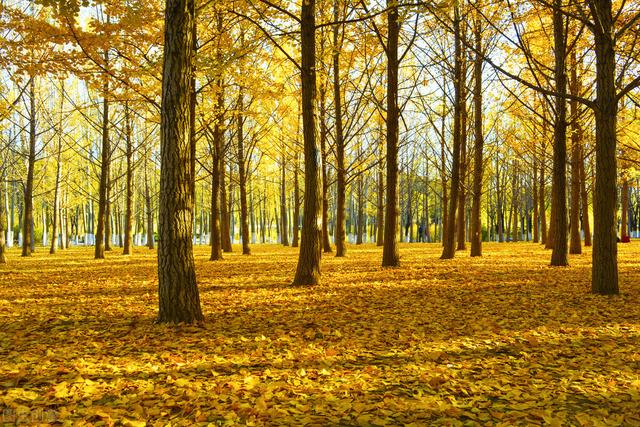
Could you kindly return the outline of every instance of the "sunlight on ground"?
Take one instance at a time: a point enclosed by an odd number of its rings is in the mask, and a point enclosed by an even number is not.
[[[349,247],[349,258],[323,257],[323,284],[313,288],[289,287],[297,260],[296,249],[254,245],[252,257],[241,256],[239,246],[220,263],[208,262],[208,247],[196,247],[198,278],[206,323],[201,327],[153,325],[157,309],[155,252],[137,247],[134,256],[122,257],[118,248],[103,261],[92,260],[92,249],[75,249],[50,256],[40,248],[32,259],[21,259],[15,249],[9,252],[9,264],[0,267],[0,409],[7,418],[44,422],[84,420],[97,425],[121,422],[127,425],[203,424],[386,425],[467,424],[640,425],[640,243],[620,245],[620,297],[590,296],[590,252],[570,258],[570,268],[548,268],[550,253],[534,243],[511,244],[484,244],[485,258],[472,259],[460,251],[455,260],[439,261],[440,245],[401,245],[402,265],[399,269],[380,269],[381,249],[374,246]]]

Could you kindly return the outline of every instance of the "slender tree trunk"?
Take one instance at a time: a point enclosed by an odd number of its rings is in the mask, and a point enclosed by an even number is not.
[[[298,263],[293,285],[317,285],[320,280],[320,266],[322,251],[322,224],[321,220],[322,208],[322,177],[320,160],[321,156],[320,148],[316,137],[315,108],[316,100],[315,15],[315,0],[306,0],[302,3],[301,18],[301,57],[302,103],[305,173],[303,225]]]
[[[299,170],[299,161],[296,157],[294,168],[294,202],[293,225],[293,236],[292,247],[299,247],[299,234],[300,212],[300,203],[299,184],[298,180]]]
[[[537,159],[534,158],[533,161],[533,243],[540,243],[539,220],[539,205],[538,201],[539,197],[538,182],[538,164]]]
[[[571,199],[570,222],[570,246],[569,250],[570,254],[582,254],[580,230],[580,164],[582,161],[581,155],[582,137],[582,129],[579,121],[580,117],[579,106],[577,100],[570,100],[571,130]],[[581,86],[578,77],[576,55],[574,48],[571,54],[571,75],[570,90],[573,95],[579,96],[581,92]]]
[[[280,226],[281,244],[284,246],[289,246],[288,225],[287,211],[286,196],[286,156],[285,151],[286,149],[283,145],[282,150],[282,161],[280,181]]]
[[[629,180],[625,175],[627,171],[623,172],[621,195],[621,215],[620,238],[624,239],[629,237],[629,226],[628,222],[629,214]]]
[[[170,323],[203,321],[203,316],[200,305],[192,248],[194,191],[192,173],[192,148],[191,128],[194,124],[190,118],[189,109],[192,94],[191,81],[193,70],[194,47],[192,28],[195,17],[195,0],[166,0],[165,21],[173,25],[165,25],[162,103],[161,114],[161,169],[159,215],[159,231],[160,239],[158,255],[159,301],[158,322]]]
[[[8,213],[6,207],[7,205],[5,201],[8,197],[8,194],[6,194],[6,182],[2,182],[6,180],[6,173],[4,167],[0,172],[0,240],[0,264],[4,264],[7,262],[6,255],[6,243],[5,236],[8,230],[7,217]]]
[[[376,223],[377,227],[376,246],[383,246],[384,242],[384,197],[385,193],[384,178],[384,165],[382,153],[383,148],[381,143],[380,145],[379,166],[377,176],[377,210]]]
[[[584,244],[587,248],[592,245],[591,238],[591,232],[589,214],[589,209],[588,196],[586,182],[586,177],[584,153],[584,147],[581,147],[580,162],[580,178],[581,196],[582,218],[582,222],[584,234]]]
[[[61,165],[62,159],[62,127],[64,103],[64,81],[61,79],[60,107],[59,111],[57,135],[56,170],[56,177],[54,193],[53,219],[52,226],[52,233],[50,249],[50,254],[55,254],[57,249],[58,241],[58,234],[60,230],[59,221],[61,224],[60,209],[60,197],[61,175],[62,169]]]
[[[231,195],[229,191],[229,198],[228,196],[226,182],[226,167],[224,155],[224,143],[220,156],[221,165],[220,168],[220,187],[221,231],[221,236],[222,250],[225,252],[232,252],[230,222],[230,214],[231,210],[229,206],[229,202],[231,199]],[[229,180],[231,184],[231,179],[229,179]]]
[[[357,192],[357,229],[356,244],[360,245],[363,244],[363,236],[366,232],[366,228],[364,222],[365,218],[364,211],[364,185],[363,176],[361,172],[358,177]]]
[[[388,26],[387,49],[387,93],[386,144],[386,176],[387,180],[386,191],[386,203],[384,239],[382,266],[399,266],[398,229],[399,200],[398,193],[398,150],[399,128],[398,83],[399,61],[398,54],[399,32],[399,16],[397,3],[393,0],[387,0],[387,20]]]
[[[460,184],[460,158],[461,130],[461,114],[464,103],[462,97],[461,85],[463,85],[462,66],[462,51],[460,29],[460,14],[459,5],[456,3],[454,7],[454,35],[455,49],[454,72],[454,120],[453,143],[453,156],[451,186],[450,202],[446,227],[443,237],[444,241],[443,252],[440,259],[450,259],[454,257],[455,253],[455,222]]]
[[[27,176],[24,193],[24,205],[23,236],[22,257],[31,256],[32,250],[33,218],[33,197],[34,171],[36,159],[36,116],[35,93],[35,77],[31,77],[29,93],[30,108],[29,127],[29,148]]]
[[[335,138],[337,171],[336,169],[337,189],[336,224],[335,235],[336,257],[342,257],[346,256],[346,234],[345,225],[346,220],[345,216],[346,208],[346,177],[345,154],[345,145],[343,131],[342,108],[342,101],[340,81],[340,49],[341,51],[339,32],[340,28],[340,24],[333,25],[333,80],[335,123],[336,133]],[[339,0],[334,0],[333,4],[334,20],[339,21]]]
[[[540,161],[540,173],[539,186],[538,190],[539,192],[538,197],[540,221],[540,231],[541,243],[546,245],[548,238],[548,234],[546,218],[546,208],[545,185],[545,170],[546,172],[545,157],[546,157],[544,152],[545,148],[543,143],[543,152]],[[546,138],[546,132],[543,132],[543,138]],[[542,126],[546,129],[546,124]]]
[[[241,210],[240,214],[241,229],[242,251],[243,255],[251,255],[250,245],[248,214],[247,197],[247,178],[245,168],[248,162],[245,158],[244,147],[244,88],[240,86],[238,96],[237,141],[238,169],[240,193],[240,200]],[[242,33],[242,41],[244,37]]]
[[[328,160],[327,147],[326,102],[326,87],[323,79],[323,83],[320,85],[319,92],[319,113],[320,141],[322,161],[322,197],[323,201],[322,218],[323,244],[324,253],[331,253],[333,250],[330,242],[328,226],[329,216],[328,182],[327,167]]]
[[[126,150],[126,187],[125,204],[124,239],[123,255],[128,255],[132,254],[133,248],[132,236],[133,218],[133,181],[134,177],[133,164],[133,146],[130,113],[128,103],[125,103],[125,128]]]
[[[476,17],[474,21],[475,56],[474,65],[474,161],[472,205],[471,220],[471,257],[482,256],[482,224],[480,218],[483,175],[483,151],[484,145],[483,122],[482,73],[483,60],[482,56],[482,32],[480,18]]]
[[[561,9],[561,0],[554,0],[553,24],[554,28],[554,48],[555,68],[554,72],[556,84],[555,90],[560,95],[555,97],[555,108],[556,114],[554,130],[554,158],[552,198],[553,249],[551,259],[551,266],[568,266],[567,222],[566,187],[566,165],[567,161],[566,142],[566,100],[564,96],[567,92],[566,59],[565,19]]]
[[[466,210],[466,198],[465,179],[468,166],[467,155],[467,120],[468,116],[466,99],[467,93],[466,81],[461,81],[460,86],[462,107],[460,112],[461,116],[460,151],[460,173],[458,198],[458,207],[456,223],[457,245],[456,250],[466,250],[466,222],[465,218]],[[462,49],[463,66],[462,75],[464,80],[467,74],[467,65],[465,48]]]
[[[218,79],[218,86],[219,90],[217,98],[217,119],[213,131],[212,163],[211,212],[210,216],[211,236],[210,240],[211,248],[210,261],[223,260],[222,251],[221,220],[220,206],[221,204],[220,197],[220,181],[222,165],[223,135],[222,127],[224,122],[224,95],[222,91],[222,80]]]
[[[95,239],[95,259],[105,259],[105,228],[108,228],[106,223],[108,219],[107,215],[108,205],[109,169],[111,146],[110,148],[109,125],[109,101],[108,97],[109,89],[109,84],[108,79],[105,75],[105,80],[103,84],[103,96],[102,129],[101,166],[99,188],[99,202],[97,224]],[[104,56],[105,63],[108,63],[108,51],[105,49]]]

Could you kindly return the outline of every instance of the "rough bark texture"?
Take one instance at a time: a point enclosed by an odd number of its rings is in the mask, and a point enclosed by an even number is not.
[[[482,255],[482,225],[480,216],[483,174],[483,150],[484,146],[482,98],[482,67],[483,63],[482,54],[482,36],[480,19],[476,16],[474,28],[475,49],[474,72],[474,159],[473,186],[472,204],[471,217],[471,251],[470,255],[473,257]]]
[[[195,17],[195,7],[194,0],[166,0],[165,22],[172,24],[165,26],[162,103],[161,112],[161,175],[160,184],[158,270],[159,286],[159,310],[158,321],[174,323],[183,322],[190,323],[203,320],[196,279],[192,247],[194,194],[192,185],[191,136],[190,104],[194,54],[191,28]]]
[[[222,127],[224,122],[224,95],[222,86],[223,84],[222,79],[218,79],[217,116],[214,126],[212,139],[213,141],[212,154],[211,195],[210,224],[210,242],[211,248],[210,261],[223,260],[222,249],[220,195],[220,180],[222,167],[223,131]]]
[[[580,177],[582,217],[582,224],[584,235],[584,245],[588,247],[592,246],[591,231],[589,215],[589,210],[588,195],[586,181],[586,177],[585,164],[586,160],[584,157],[584,147],[581,147],[580,162]]]
[[[336,257],[342,257],[346,256],[346,228],[345,224],[346,196],[346,177],[345,154],[345,144],[343,131],[342,108],[342,101],[340,81],[340,57],[339,32],[340,24],[333,25],[333,83],[335,122],[336,133],[335,138],[337,171],[336,169],[337,191],[335,240],[336,250]],[[339,1],[334,0],[334,20],[339,20]]]
[[[111,149],[110,145],[109,126],[109,101],[108,97],[109,87],[109,83],[106,77],[103,86],[102,136],[101,157],[101,163],[99,187],[99,200],[97,224],[95,239],[95,250],[94,255],[95,259],[104,259],[105,255],[105,230],[107,227],[106,223],[108,220],[107,214],[108,196],[109,174],[110,153]],[[108,54],[105,50],[104,58],[106,63],[108,60]]]
[[[133,251],[132,233],[133,223],[133,144],[131,132],[131,119],[128,104],[125,104],[125,128],[126,150],[126,184],[125,207],[124,234],[123,255],[130,255]]]
[[[244,95],[243,88],[240,86],[238,98],[237,139],[238,173],[240,192],[240,205],[241,209],[240,214],[241,229],[242,251],[243,255],[250,255],[251,251],[250,249],[249,224],[247,198],[247,179],[245,167],[247,163],[246,162],[244,148],[244,117],[242,113],[244,109]]]
[[[326,87],[324,83],[321,83],[319,93],[320,97],[319,110],[319,115],[320,141],[322,160],[322,197],[323,201],[322,218],[323,244],[323,249],[325,253],[331,253],[333,250],[330,242],[328,226],[329,218],[328,180],[327,167],[327,137],[326,114]]]
[[[571,128],[571,198],[570,221],[570,246],[569,250],[570,254],[582,254],[580,230],[580,202],[581,198],[580,189],[580,164],[582,161],[581,157],[582,131],[580,121],[580,112],[577,100],[571,99],[570,104]],[[579,96],[581,92],[581,86],[578,78],[575,48],[571,54],[571,73],[570,90],[573,95]]]
[[[622,239],[629,237],[629,225],[628,221],[629,215],[629,181],[627,177],[623,176],[622,180],[621,199],[621,213],[620,236]]]
[[[543,144],[543,152],[540,161],[540,176],[538,192],[539,201],[540,229],[540,233],[541,243],[546,245],[547,241],[548,234],[546,218],[546,208],[545,185],[545,173],[546,169],[545,160],[545,147]],[[543,138],[546,138],[546,132],[543,133]],[[546,129],[546,124],[544,126]]]
[[[555,89],[559,95],[555,97],[555,108],[556,114],[554,130],[554,143],[553,150],[554,154],[553,171],[552,198],[553,248],[551,259],[551,266],[568,266],[567,221],[566,188],[566,163],[567,159],[566,140],[566,98],[561,95],[566,95],[567,91],[566,64],[565,18],[561,10],[561,0],[554,0],[553,24],[554,28],[554,52],[555,64],[554,75],[556,84]]]
[[[592,260],[592,292],[600,294],[619,294],[618,279],[616,229],[616,180],[617,174],[616,135],[617,102],[615,80],[615,52],[612,9],[611,0],[589,0],[589,4],[596,23],[594,30],[596,61],[596,103],[595,110],[596,132],[596,178],[594,196],[594,230]]]
[[[299,182],[298,178],[299,174],[299,159],[296,158],[294,168],[294,194],[293,198],[294,208],[292,223],[293,223],[293,230],[292,247],[299,247],[299,241],[300,209],[300,205]]]
[[[466,245],[465,239],[466,237],[466,191],[465,184],[467,173],[468,164],[467,153],[467,123],[468,115],[466,97],[467,99],[467,92],[466,81],[467,69],[466,52],[464,46],[461,55],[463,59],[462,81],[460,85],[462,108],[460,112],[461,116],[460,151],[460,175],[458,197],[458,208],[456,222],[456,239],[457,243],[456,250],[466,250]],[[463,33],[462,37],[465,37]]]
[[[443,235],[443,252],[440,259],[452,259],[455,255],[455,222],[460,182],[460,160],[461,124],[461,112],[463,107],[462,92],[459,87],[463,84],[462,67],[462,49],[460,35],[460,15],[459,6],[456,4],[454,12],[454,35],[455,49],[454,72],[454,118],[452,170],[450,198],[447,217],[446,226]]]
[[[29,151],[27,165],[27,177],[24,189],[24,205],[23,236],[22,257],[31,256],[33,241],[33,196],[34,172],[36,157],[36,117],[35,94],[35,77],[32,77],[29,84],[30,85],[29,94],[30,106],[29,129]]]
[[[315,47],[315,0],[305,0],[302,5],[301,16],[301,59],[302,102],[305,172],[304,202],[303,223],[298,263],[293,285],[317,285],[320,281],[320,266],[322,251],[322,193],[321,154],[316,135],[315,116],[316,92]]]
[[[399,200],[398,193],[398,150],[399,128],[398,83],[399,60],[398,55],[399,29],[399,20],[397,2],[391,0],[387,0],[388,11],[387,16],[388,29],[387,48],[387,103],[386,136],[386,177],[387,181],[386,190],[386,208],[384,225],[385,227],[382,266],[399,266],[398,233]]]
[[[539,207],[538,198],[539,200],[538,191],[538,162],[534,157],[533,164],[533,214],[533,243],[540,243],[539,211]]]

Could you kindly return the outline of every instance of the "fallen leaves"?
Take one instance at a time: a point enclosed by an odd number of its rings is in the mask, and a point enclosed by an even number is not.
[[[371,246],[351,247],[349,259],[324,258],[322,285],[314,288],[293,288],[286,285],[295,267],[295,250],[273,246],[255,247],[251,258],[229,253],[224,262],[208,263],[206,248],[196,248],[196,260],[203,307],[207,320],[203,326],[153,325],[156,310],[155,253],[144,251],[124,261],[114,254],[103,263],[93,263],[89,249],[73,249],[52,257],[39,253],[32,259],[11,258],[11,264],[1,267],[0,302],[0,410],[15,420],[55,415],[57,421],[72,424],[79,420],[97,425],[180,425],[258,425],[269,424],[379,426],[392,425],[569,425],[591,426],[640,424],[640,270],[636,260],[637,244],[620,247],[622,296],[611,298],[589,295],[589,253],[571,259],[570,268],[548,268],[548,253],[534,244],[485,244],[485,257],[479,260],[461,256],[452,261],[438,261],[439,245],[403,245],[402,268],[387,270],[379,268],[380,250]]]

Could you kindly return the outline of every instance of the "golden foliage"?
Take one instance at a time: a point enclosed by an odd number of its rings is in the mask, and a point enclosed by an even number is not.
[[[571,258],[571,268],[548,268],[548,253],[533,244],[486,244],[483,260],[461,256],[451,261],[438,261],[439,245],[403,245],[402,268],[381,270],[379,249],[372,246],[352,247],[349,259],[324,258],[323,286],[311,288],[288,287],[296,260],[295,249],[272,246],[255,246],[251,257],[227,253],[224,263],[208,263],[206,247],[195,249],[205,324],[199,327],[153,325],[157,305],[155,253],[140,250],[130,258],[113,255],[103,262],[91,260],[90,249],[74,249],[49,258],[41,249],[32,259],[21,259],[10,251],[11,263],[0,268],[0,355],[0,410],[17,420],[63,421],[82,421],[100,425],[150,425],[235,424],[348,425],[640,425],[640,354],[640,271],[637,258],[638,244],[621,245],[620,264],[622,296],[611,298],[589,295],[590,252]]]

